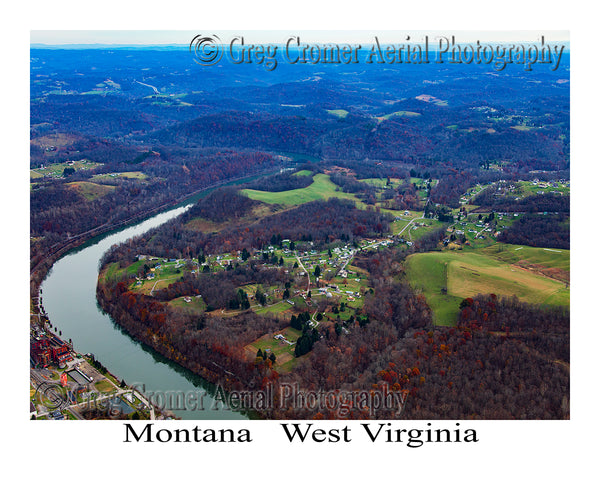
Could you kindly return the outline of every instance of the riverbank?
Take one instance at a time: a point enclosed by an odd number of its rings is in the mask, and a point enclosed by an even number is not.
[[[30,297],[35,298],[39,296],[39,287],[56,261],[65,255],[89,241],[115,230],[132,225],[164,211],[181,206],[193,200],[198,196],[223,186],[241,183],[276,172],[279,168],[271,169],[261,173],[243,176],[216,183],[208,187],[196,190],[167,203],[136,214],[122,221],[101,225],[82,233],[73,236],[66,241],[52,247],[45,257],[35,265],[30,267]],[[33,309],[30,313],[37,316],[41,311]]]
[[[214,386],[204,382],[203,378],[216,378],[207,374],[199,378],[191,374],[189,369],[169,364],[172,359],[138,343],[127,333],[115,328],[114,320],[106,322],[106,314],[98,307],[95,295],[99,260],[110,245],[122,242],[149,229],[157,226],[180,214],[197,198],[223,185],[240,183],[257,177],[257,175],[247,175],[195,191],[176,200],[131,217],[126,225],[122,222],[104,226],[71,239],[34,267],[30,273],[32,326],[38,325],[45,330],[49,320],[62,331],[61,338],[73,338],[78,351],[93,352],[95,357],[103,360],[118,379],[126,379],[137,387],[142,384],[150,393],[170,390],[203,392],[207,389],[214,390]],[[182,412],[183,418],[247,418],[241,414],[229,412]],[[269,170],[258,175],[263,176],[274,172]],[[124,352],[128,357],[123,360]],[[43,299],[39,297],[43,290]]]

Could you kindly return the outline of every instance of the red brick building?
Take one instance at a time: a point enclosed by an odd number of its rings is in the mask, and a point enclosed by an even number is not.
[[[36,365],[47,366],[51,363],[55,363],[59,365],[73,359],[69,345],[67,344],[57,337],[44,337],[31,344],[31,357]]]

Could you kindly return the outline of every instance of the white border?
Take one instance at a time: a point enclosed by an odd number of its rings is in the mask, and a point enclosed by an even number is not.
[[[283,2],[279,1],[216,4],[146,1],[133,4],[113,0],[91,3],[71,1],[31,1],[21,5],[17,14],[4,11],[3,26],[2,125],[5,167],[3,198],[5,227],[2,248],[8,263],[2,275],[2,298],[8,314],[3,316],[4,329],[2,410],[8,426],[4,433],[13,452],[5,457],[20,472],[35,472],[51,478],[73,474],[87,478],[128,474],[158,476],[175,474],[232,476],[301,478],[330,475],[339,477],[423,475],[423,479],[443,474],[444,478],[523,478],[529,474],[539,478],[565,478],[575,471],[589,471],[595,452],[595,370],[598,309],[592,304],[597,288],[597,233],[593,193],[598,180],[597,155],[597,76],[593,13],[556,1],[531,4],[520,1],[486,2],[364,3]],[[572,332],[571,420],[562,422],[460,422],[463,427],[476,428],[481,439],[479,444],[426,445],[415,450],[402,445],[364,442],[357,439],[349,444],[309,444],[289,447],[278,423],[253,421],[249,426],[257,440],[249,447],[243,444],[214,445],[122,444],[124,427],[117,422],[30,422],[23,406],[28,404],[23,393],[27,391],[27,333],[28,275],[25,266],[28,262],[28,134],[29,29],[157,29],[286,30],[473,30],[474,26],[479,30],[571,30],[572,69]],[[227,422],[223,427],[232,428],[239,422]]]

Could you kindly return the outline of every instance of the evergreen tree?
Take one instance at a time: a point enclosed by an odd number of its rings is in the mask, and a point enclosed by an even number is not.
[[[321,269],[319,265],[318,264],[315,268],[314,273],[315,277],[320,277],[321,275]]]

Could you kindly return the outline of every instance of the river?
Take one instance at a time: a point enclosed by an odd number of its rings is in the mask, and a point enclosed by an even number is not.
[[[100,259],[113,244],[120,243],[160,225],[182,213],[195,201],[197,197],[184,205],[156,215],[135,225],[111,233],[92,240],[65,256],[55,263],[41,286],[43,306],[52,324],[60,330],[64,340],[72,339],[75,350],[82,353],[92,353],[112,373],[130,385],[138,385],[152,395],[158,405],[164,404],[165,392],[181,392],[202,402],[193,399],[187,409],[172,409],[174,414],[184,419],[247,419],[244,414],[224,408],[221,402],[214,402],[215,387],[136,341],[123,331],[98,305],[96,299],[96,288]]]

